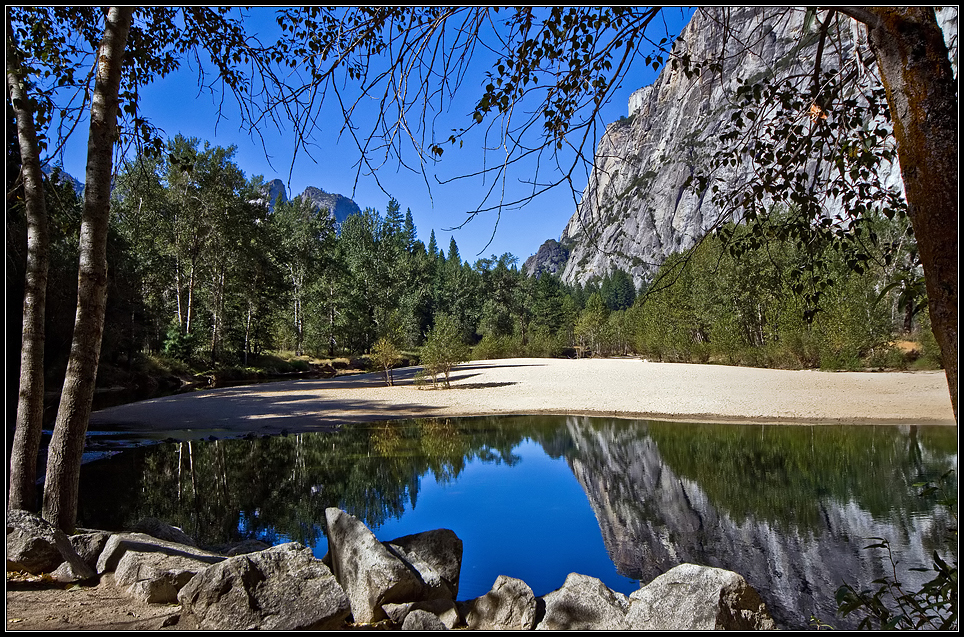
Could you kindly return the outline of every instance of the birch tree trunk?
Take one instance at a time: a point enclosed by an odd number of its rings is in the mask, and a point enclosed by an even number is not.
[[[7,63],[6,74],[8,93],[16,120],[21,163],[27,232],[27,258],[26,263],[19,392],[16,423],[10,461],[8,509],[36,510],[38,506],[36,485],[37,477],[37,463],[43,423],[45,325],[45,306],[49,261],[49,237],[38,140],[32,111],[24,80],[25,75],[15,43],[9,13],[7,19]]]
[[[117,136],[118,91],[133,7],[112,7],[107,11],[104,35],[98,51],[96,79],[91,105],[84,207],[79,246],[78,302],[72,344],[58,414],[49,448],[42,514],[45,519],[66,532],[73,530],[77,513],[80,466],[97,373],[105,315],[107,280],[106,240],[108,231],[113,149]]]
[[[932,329],[940,346],[955,417],[958,412],[958,107],[956,87],[942,31],[937,23],[933,7],[873,8],[843,12],[867,24],[870,46],[876,57],[894,125],[894,132],[910,217],[924,271]]]

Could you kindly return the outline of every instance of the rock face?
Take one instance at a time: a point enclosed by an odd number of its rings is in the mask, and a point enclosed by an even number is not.
[[[637,286],[654,272],[669,255],[692,247],[718,219],[721,213],[708,194],[684,187],[688,177],[707,166],[709,159],[718,148],[721,127],[733,112],[729,102],[739,78],[752,80],[767,76],[786,77],[792,73],[811,74],[818,39],[816,27],[806,26],[804,9],[749,7],[699,9],[674,46],[674,53],[689,52],[694,62],[722,58],[722,74],[704,72],[700,77],[691,77],[667,64],[655,83],[634,92],[629,102],[629,117],[609,125],[597,149],[594,167],[580,204],[562,234],[562,243],[572,248],[561,279],[568,283],[584,283],[593,276],[603,276],[617,266],[631,274]],[[872,78],[873,58],[866,46],[866,31],[841,15],[833,38],[842,45],[822,58],[825,71],[846,64],[857,64],[856,51],[867,64],[863,78]],[[949,6],[938,13],[956,73],[957,9]],[[750,167],[738,166],[716,173],[730,186],[749,180]],[[898,165],[887,166],[880,176],[886,185],[903,190]]]
[[[266,183],[263,190],[263,196],[262,201],[267,204],[269,210],[273,210],[276,201],[280,198],[282,202],[287,201],[287,192],[284,182],[280,179],[275,179]]]
[[[341,225],[349,215],[362,213],[359,206],[351,199],[340,194],[329,193],[322,189],[309,185],[298,197],[304,198],[311,202],[319,209],[328,209],[336,224],[336,229],[340,229]],[[266,204],[270,210],[274,209],[275,202],[280,198],[283,203],[289,200],[284,182],[279,178],[266,183],[262,191],[262,196],[259,201]]]
[[[357,204],[352,200],[340,194],[329,193],[321,189],[310,186],[299,196],[310,201],[320,209],[328,209],[335,221],[336,228],[340,229],[341,225],[347,217],[353,214],[360,214],[361,212]]]
[[[523,270],[526,275],[538,278],[543,272],[552,275],[561,275],[568,261],[569,251],[554,239],[549,239],[542,244],[536,254],[529,257],[523,265]]]

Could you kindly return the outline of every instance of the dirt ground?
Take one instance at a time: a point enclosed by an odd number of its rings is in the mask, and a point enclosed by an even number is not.
[[[70,630],[174,630],[177,625],[165,626],[174,618],[179,617],[180,605],[150,604],[132,599],[115,587],[110,573],[103,576],[98,584],[89,586],[61,585],[39,576],[7,572],[6,629],[31,631]]]
[[[309,430],[337,423],[395,418],[495,414],[570,413],[677,420],[819,424],[955,424],[943,372],[889,373],[794,371],[660,363],[629,359],[556,360],[552,359],[517,359],[501,361],[476,361],[456,368],[451,391],[415,387],[413,369],[397,371],[395,387],[385,387],[378,374],[313,381],[294,381],[202,392],[105,409],[92,415],[91,427],[110,426],[154,432],[166,436],[172,430],[196,435]],[[108,574],[95,586],[63,586],[41,577],[7,573],[6,624],[7,630],[178,630],[179,606],[140,603],[122,594]]]

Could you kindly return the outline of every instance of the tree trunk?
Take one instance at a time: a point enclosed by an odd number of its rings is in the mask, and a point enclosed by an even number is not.
[[[867,8],[869,43],[876,57],[894,124],[894,132],[911,220],[925,276],[932,329],[940,346],[954,413],[957,419],[958,385],[958,143],[957,139],[958,111],[956,88],[946,46],[932,7],[896,7],[892,8]]]
[[[91,105],[84,207],[79,248],[78,302],[71,350],[58,413],[49,449],[43,504],[43,518],[66,532],[72,531],[76,521],[80,466],[97,373],[105,315],[107,281],[106,242],[108,229],[113,147],[117,137],[118,92],[128,33],[132,19],[133,7],[111,7],[106,15],[104,36],[99,47],[95,86]]]
[[[23,80],[23,73],[8,13],[7,20],[7,87],[16,120],[21,163],[27,232],[27,258],[26,263],[19,393],[15,430],[10,460],[8,509],[36,510],[38,506],[36,485],[37,479],[37,463],[43,423],[45,320],[45,298],[49,264],[49,238],[38,141],[28,95]]]

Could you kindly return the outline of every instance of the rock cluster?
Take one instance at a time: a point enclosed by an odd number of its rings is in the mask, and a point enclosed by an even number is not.
[[[629,596],[610,590],[597,578],[571,573],[561,588],[538,598],[522,580],[499,575],[488,594],[468,601],[457,602],[463,543],[452,531],[441,528],[381,543],[359,519],[333,507],[326,511],[330,551],[321,561],[305,546],[293,542],[273,547],[247,545],[252,552],[229,556],[198,549],[190,539],[185,544],[156,536],[181,538],[179,530],[152,519],[138,525],[145,533],[84,532],[69,538],[39,518],[22,510],[7,512],[7,568],[55,574],[62,581],[87,580],[113,571],[115,583],[133,598],[155,603],[180,603],[180,613],[163,622],[166,627],[176,622],[179,628],[210,630],[275,630],[348,628],[353,624],[412,630],[474,629],[559,630],[618,630],[771,629],[776,628],[758,594],[735,572],[689,564],[677,566]]]

